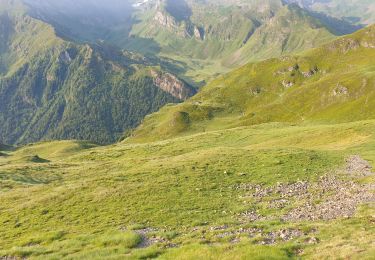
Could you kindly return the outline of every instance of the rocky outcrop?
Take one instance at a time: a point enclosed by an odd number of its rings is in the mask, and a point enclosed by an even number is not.
[[[349,94],[349,92],[347,88],[338,83],[333,91],[332,95],[336,97],[337,96],[345,96]]]
[[[174,18],[170,16],[165,14],[161,11],[157,11],[154,18],[155,22],[156,22],[161,26],[168,29],[174,29],[178,27],[178,25]]]
[[[200,28],[196,26],[194,26],[194,35],[196,39],[203,40],[205,39],[205,33],[204,28],[201,28],[200,26]]]
[[[182,81],[180,80],[175,76],[169,73],[163,73],[153,70],[152,69],[151,74],[155,85],[164,91],[170,94],[174,97],[179,99],[179,100],[183,101],[196,94],[196,90]]]
[[[154,22],[159,26],[173,33],[174,33],[180,37],[187,38],[194,38],[198,40],[204,40],[205,36],[205,32],[204,28],[199,27],[194,24],[189,20],[184,20],[180,22],[178,21],[172,16],[160,10],[158,10],[155,15],[154,18]]]
[[[295,84],[293,82],[285,80],[284,79],[281,83],[285,88],[289,88],[293,86]]]
[[[345,54],[349,52],[349,51],[356,50],[360,47],[360,43],[358,40],[350,38],[342,38],[330,44],[329,49],[331,51],[338,51],[341,53]]]

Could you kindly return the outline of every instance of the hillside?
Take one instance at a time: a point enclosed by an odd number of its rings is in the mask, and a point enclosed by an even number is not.
[[[288,2],[298,3],[300,6],[319,13],[323,13],[330,16],[345,20],[353,24],[363,24],[367,25],[375,23],[375,14],[374,16],[375,5],[374,1],[370,0],[285,0]]]
[[[286,5],[283,0],[249,1],[218,1],[174,0],[125,1],[119,4],[117,0],[111,0],[103,4],[96,0],[77,3],[71,0],[55,2],[51,0],[40,0],[36,1],[26,1],[30,7],[30,15],[47,22],[54,26],[58,34],[65,38],[78,42],[105,42],[123,49],[133,51],[155,59],[167,70],[183,78],[191,84],[199,87],[219,75],[232,69],[251,61],[257,61],[292,53],[318,46],[331,40],[338,35],[354,32],[359,28],[336,18],[335,22],[326,22],[327,17],[320,17],[307,10],[301,8],[296,5]]]
[[[133,140],[158,140],[173,137],[177,135],[219,129],[273,122],[291,122],[295,123],[316,122],[342,122],[358,120],[373,119],[375,115],[373,101],[375,78],[373,61],[375,54],[375,27],[371,26],[353,34],[339,39],[316,49],[311,50],[296,56],[286,56],[257,63],[252,63],[225,75],[213,81],[198,94],[181,105],[166,107],[146,119],[143,123],[133,134]]]
[[[315,47],[319,46],[333,39],[333,36],[329,29],[323,26],[320,21],[312,17],[309,13],[294,5],[290,5],[281,9],[266,23],[260,26],[243,46],[233,54],[226,58],[224,62],[229,66],[245,64],[251,61],[257,61],[298,52]]]
[[[0,159],[0,237],[0,258],[53,259],[297,259],[371,259],[374,254],[374,206],[374,174],[370,171],[375,159],[374,120],[342,124],[306,125],[267,124],[201,133],[154,143],[136,144],[122,143],[101,148],[85,142],[46,142],[22,147]]]
[[[321,4],[326,12],[336,0],[297,0],[304,9],[294,4],[286,5],[281,0],[87,0],[91,8],[85,9],[85,1],[69,0],[27,0],[28,6],[16,0],[0,0],[0,260],[37,259],[97,260],[108,259],[142,260],[147,259],[176,260],[261,260],[330,259],[373,260],[375,252],[375,24],[344,37],[317,17],[316,4]],[[186,81],[199,85],[215,77],[198,92]],[[343,1],[345,9],[357,0]]]
[[[116,141],[126,130],[137,126],[144,116],[157,110],[167,103],[182,101],[194,94],[195,90],[173,75],[162,70],[151,61],[139,55],[119,51],[114,48],[103,45],[78,44],[66,41],[56,36],[53,27],[27,15],[24,7],[17,2],[1,1],[8,4],[2,9],[0,17],[1,22],[0,35],[2,42],[0,53],[1,72],[0,77],[0,139],[9,144],[33,142],[44,139],[81,139],[104,143]]]
[[[123,41],[123,46],[136,51],[152,53],[169,60],[185,63],[188,69],[184,75],[197,81],[210,79],[214,75],[227,71],[231,68],[244,64],[250,61],[257,61],[299,51],[318,46],[333,39],[335,35],[333,28],[326,27],[317,19],[296,5],[287,6],[281,1],[276,0],[245,2],[241,5],[236,2],[216,2],[182,1],[166,1],[149,8],[145,11],[136,12],[136,17],[140,22],[134,24],[130,33],[130,38]],[[189,14],[184,16],[178,13]],[[121,41],[117,36],[117,40]]]

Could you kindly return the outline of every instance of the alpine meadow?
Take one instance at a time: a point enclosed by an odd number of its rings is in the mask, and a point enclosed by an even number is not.
[[[375,112],[375,0],[37,0],[0,0],[0,260],[33,259],[213,259],[375,259]]]

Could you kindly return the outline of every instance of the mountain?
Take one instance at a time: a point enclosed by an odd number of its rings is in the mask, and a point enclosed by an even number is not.
[[[296,5],[289,6],[278,0],[256,1],[224,1],[220,2],[210,1],[205,2],[199,1],[187,1],[186,0],[157,2],[153,5],[149,4],[146,10],[136,12],[136,16],[139,21],[132,26],[129,39],[124,39],[122,46],[135,51],[153,53],[163,58],[179,61],[189,68],[185,74],[198,81],[219,73],[251,61],[257,61],[318,46],[333,39],[334,35],[333,29],[324,26],[319,20],[300,8]],[[117,36],[116,40],[121,44],[121,40]]]
[[[284,2],[291,3],[296,3],[303,7],[316,12],[323,13],[330,16],[345,20],[353,24],[363,24],[367,25],[375,23],[375,5],[374,1],[370,0],[287,0]]]
[[[195,90],[172,74],[164,71],[152,62],[137,54],[118,50],[106,45],[94,45],[73,43],[56,36],[54,28],[48,24],[29,16],[26,7],[17,1],[1,0],[0,19],[1,23],[0,32],[1,41],[0,52],[0,125],[0,139],[9,144],[30,142],[46,139],[85,139],[101,143],[113,142],[126,130],[137,126],[144,116],[158,109],[167,103],[182,101],[194,94]]]
[[[0,132],[0,137],[6,144],[24,143],[47,139],[81,139],[104,143],[113,142],[140,123],[146,115],[156,111],[166,104],[183,101],[196,93],[195,88],[232,69],[244,64],[301,51],[318,46],[335,38],[335,31],[305,10],[295,4],[287,5],[279,0],[255,1],[153,1],[122,1],[112,0],[107,3],[95,0],[75,1],[25,0],[23,5],[20,1],[1,0],[0,57],[0,122],[3,126]]]
[[[30,0],[27,7],[16,0],[0,0],[0,259],[170,259],[256,259],[373,259],[375,254],[375,175],[373,167],[375,160],[375,25],[342,37],[333,36],[314,11],[276,1],[240,0],[161,1],[157,10],[153,0],[128,1],[137,14],[131,16],[131,26],[120,15],[128,7],[126,3],[117,10],[110,0],[55,1],[45,5],[44,0]],[[150,14],[150,24],[157,34],[149,38],[116,34],[108,26],[116,25],[115,32],[130,32],[142,23],[141,15]],[[173,71],[190,78],[220,74],[195,95],[196,90],[174,75]],[[194,19],[194,5],[204,7],[202,21],[209,13],[212,26],[207,28]],[[158,9],[166,19],[158,16],[167,27],[162,28],[153,19]],[[164,47],[158,35],[171,36],[171,44]],[[206,44],[221,47],[211,52],[199,52]],[[146,51],[141,54],[118,46],[129,45]],[[253,58],[251,62],[224,75],[225,70],[239,65]],[[113,17],[100,16],[97,20],[87,18],[100,14],[101,9]],[[181,51],[173,50],[173,38],[179,40]],[[110,145],[98,145],[116,140],[121,136],[127,139]],[[249,28],[253,28],[242,43],[237,43]],[[73,140],[47,140],[62,138],[89,139],[95,141]],[[67,11],[64,3],[76,7]],[[21,145],[7,146],[2,143],[16,143]],[[327,43],[316,47],[320,39]],[[163,106],[160,111],[142,118]],[[193,46],[183,45],[190,39]],[[62,8],[57,12],[48,13],[55,8]],[[162,105],[174,101],[183,103]],[[85,1],[92,7],[86,10]]]
[[[6,259],[195,259],[372,259],[374,254],[373,242],[375,238],[374,211],[375,114],[374,110],[375,70],[375,25],[349,36],[343,37],[318,48],[299,54],[249,64],[212,82],[192,98],[179,105],[166,107],[146,119],[141,127],[126,141],[101,147],[86,141],[55,141],[30,144],[0,154],[0,257]]]
[[[146,56],[157,58],[164,67],[197,87],[201,86],[218,75],[251,61],[257,61],[285,54],[298,52],[312,47],[316,47],[331,40],[338,35],[352,32],[358,29],[339,20],[327,22],[316,15],[295,5],[287,5],[283,0],[221,1],[175,0],[124,1],[119,5],[116,0],[106,1],[105,7],[95,0],[80,2],[68,0],[61,1],[41,0],[35,1],[27,0],[30,10],[30,15],[53,25],[59,35],[65,38],[79,42],[105,42],[123,49],[141,53]],[[114,11],[113,6],[117,7]]]
[[[322,123],[345,122],[358,120],[375,119],[374,100],[375,69],[373,61],[375,57],[375,26],[373,25],[351,35],[340,38],[319,48],[313,49],[296,56],[286,56],[257,63],[251,63],[239,69],[222,76],[213,81],[205,87],[194,97],[179,105],[166,107],[146,119],[143,123],[133,134],[133,140],[159,140],[181,135],[209,130],[221,129],[275,122],[301,123],[308,122]]]
[[[98,0],[86,0],[82,1],[66,0],[55,1],[51,0],[22,0],[28,7],[29,15],[35,18],[46,22],[53,25],[58,35],[67,39],[83,42],[100,40],[110,32],[110,28],[117,26],[121,24],[124,31],[131,30],[133,8],[131,2],[127,1],[117,0],[102,1]]]
[[[332,33],[327,28],[322,25],[320,21],[309,15],[309,13],[294,5],[290,5],[282,8],[269,21],[258,28],[244,46],[233,54],[226,58],[226,62],[231,65],[236,64],[240,64],[244,65],[250,61],[255,61],[262,60],[266,58],[278,57],[282,55],[298,52],[318,46],[333,39]]]

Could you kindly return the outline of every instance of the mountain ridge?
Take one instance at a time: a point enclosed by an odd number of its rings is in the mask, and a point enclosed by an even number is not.
[[[7,38],[0,54],[3,73],[0,79],[0,111],[1,109],[0,121],[3,126],[0,130],[0,138],[9,144],[33,142],[45,139],[87,139],[102,143],[107,143],[116,141],[123,131],[135,127],[147,113],[157,110],[166,103],[173,102],[179,102],[194,94],[195,90],[187,84],[161,69],[151,61],[140,59],[130,53],[99,45],[79,44],[65,41],[57,36],[53,27],[29,16],[23,11],[12,14],[13,5],[3,12],[2,18],[8,21],[7,31],[2,31],[1,36]],[[157,84],[157,79],[167,75],[171,81],[165,80],[163,85]],[[151,71],[158,71],[157,75],[152,75]]]
[[[325,43],[337,35],[350,32],[358,28],[341,24],[339,20],[322,23],[317,27],[321,17],[315,16],[310,12],[304,11],[302,15],[296,17],[306,30],[304,31],[293,23],[285,24],[281,29],[290,29],[289,33],[282,36],[279,28],[275,31],[273,27],[267,25],[274,16],[282,16],[277,13],[289,10],[284,2],[280,0],[254,1],[212,1],[182,0],[174,1],[158,0],[134,1],[131,8],[118,8],[124,12],[124,19],[117,19],[117,14],[113,14],[114,18],[98,23],[94,21],[88,24],[77,19],[76,15],[65,12],[61,17],[53,12],[55,7],[43,8],[32,6],[43,20],[49,21],[69,38],[69,31],[74,31],[70,37],[74,40],[94,42],[103,41],[118,47],[140,53],[149,57],[154,57],[164,64],[166,69],[198,87],[215,78],[218,74],[223,73],[251,61],[257,61],[279,56],[280,54],[295,53]],[[270,35],[278,34],[284,42],[283,46],[276,45],[271,41],[264,41],[259,35],[265,31]],[[75,20],[76,26],[69,25],[66,20]],[[84,37],[77,36],[76,30],[82,30]],[[256,37],[252,37],[259,28],[263,29]],[[341,30],[335,30],[339,25]]]
[[[184,103],[176,106],[169,106],[146,118],[142,125],[135,130],[130,142],[135,141],[164,139],[189,133],[240,126],[261,124],[271,122],[277,122],[302,123],[306,121],[317,122],[341,122],[370,119],[375,116],[371,111],[373,105],[370,96],[375,94],[372,89],[375,83],[374,69],[371,59],[375,54],[375,26],[373,25],[351,35],[340,38],[315,49],[310,50],[295,56],[285,56],[278,59],[272,59],[256,63],[251,63],[240,68],[213,81],[205,87],[195,96]],[[362,102],[366,104],[365,108],[361,106]]]

